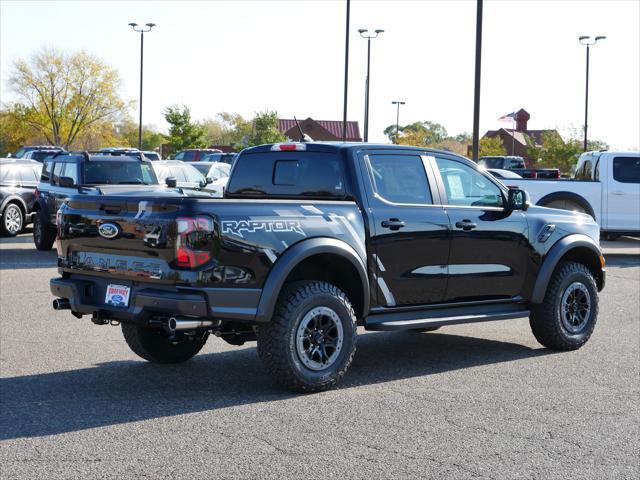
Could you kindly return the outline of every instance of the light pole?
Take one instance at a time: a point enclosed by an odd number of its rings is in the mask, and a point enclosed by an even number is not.
[[[479,126],[480,102],[481,61],[482,29],[483,0],[477,0],[476,27],[476,39],[475,62],[474,100],[473,128],[472,137],[472,159],[476,162],[478,161],[479,153]]]
[[[144,33],[149,32],[156,24],[152,23],[148,23],[143,27],[138,28],[138,24],[134,23],[129,23],[129,26],[131,26],[135,32],[139,32],[141,34],[140,49],[140,88],[139,111],[139,118],[138,141],[138,149],[141,150],[142,148],[142,110],[143,88],[143,59],[144,37]]]
[[[359,29],[358,32],[360,33],[361,37],[367,39],[367,70],[365,90],[365,107],[364,130],[364,142],[368,142],[368,130],[369,108],[369,100],[370,78],[370,61],[371,43],[371,39],[377,38],[379,34],[383,33],[385,31],[381,29],[376,29],[373,35],[369,35],[367,29]]]
[[[342,140],[344,142],[346,142],[347,113],[348,80],[349,54],[349,44],[350,22],[350,0],[346,0],[346,28],[345,51],[345,60],[344,83],[343,106]]]
[[[395,144],[397,144],[397,141],[399,133],[399,113],[400,105],[404,105],[406,103],[403,101],[392,101],[392,105],[393,104],[397,106],[396,127],[396,135],[394,141]]]
[[[584,151],[587,151],[587,140],[588,118],[588,105],[589,83],[589,61],[590,47],[596,44],[600,40],[607,38],[604,36],[596,36],[592,41],[590,36],[579,36],[579,43],[586,46],[586,75],[585,98],[585,109],[584,132],[584,142],[583,147]]]

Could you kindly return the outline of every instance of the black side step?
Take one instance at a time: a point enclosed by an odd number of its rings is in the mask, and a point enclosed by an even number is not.
[[[470,307],[461,307],[426,310],[381,313],[372,315],[366,318],[364,324],[366,330],[385,331],[418,329],[428,327],[500,320],[528,317],[530,312],[525,306],[518,304],[497,304],[493,305],[478,305]]]

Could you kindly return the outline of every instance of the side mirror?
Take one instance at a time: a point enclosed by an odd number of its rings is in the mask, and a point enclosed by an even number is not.
[[[216,179],[214,179],[210,177],[206,177],[206,184],[211,184]]]
[[[62,187],[71,187],[74,185],[74,181],[73,178],[69,177],[60,177],[59,180],[59,185]]]
[[[526,191],[519,189],[510,189],[508,193],[508,206],[511,211],[520,210],[526,211],[530,205],[530,201],[528,193]]]
[[[172,188],[176,188],[177,186],[177,181],[175,177],[168,177],[165,179],[165,183],[167,187]]]

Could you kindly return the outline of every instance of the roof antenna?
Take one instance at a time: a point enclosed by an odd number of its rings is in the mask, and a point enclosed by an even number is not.
[[[300,141],[303,142],[312,142],[313,140],[311,137],[304,133],[296,117],[294,115],[294,121],[295,121],[301,136]]]

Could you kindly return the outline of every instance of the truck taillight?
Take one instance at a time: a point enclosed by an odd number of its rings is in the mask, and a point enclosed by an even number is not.
[[[208,217],[179,217],[177,221],[176,255],[175,266],[182,268],[196,268],[205,264],[211,260],[210,242],[210,238],[213,231],[213,220]]]
[[[61,238],[62,228],[61,224],[62,216],[60,209],[56,213],[56,241],[55,239],[56,249],[59,256],[62,256],[63,254],[61,243]]]

